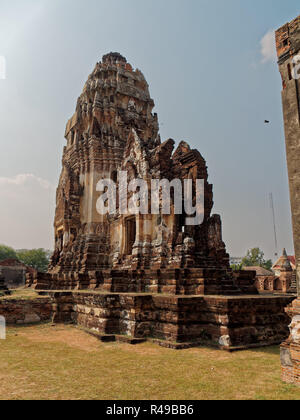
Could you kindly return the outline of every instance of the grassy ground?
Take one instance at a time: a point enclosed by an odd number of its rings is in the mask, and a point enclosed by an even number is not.
[[[278,347],[234,353],[230,353],[204,348],[176,351],[163,348],[147,343],[136,346],[117,343],[104,344],[73,326],[59,326],[53,327],[47,324],[33,327],[8,328],[7,339],[0,341],[0,399],[131,399],[135,400],[152,399],[169,399],[173,400],[200,399],[300,399],[300,389],[282,383],[280,379],[280,363]]]
[[[0,296],[0,300],[15,299],[26,300],[30,300],[34,299],[43,298],[43,296],[39,296],[37,292],[35,290],[26,288],[18,288],[20,289],[11,290],[11,295],[7,295],[3,294],[3,296]]]

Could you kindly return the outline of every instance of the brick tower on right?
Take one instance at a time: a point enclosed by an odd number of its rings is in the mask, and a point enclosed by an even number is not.
[[[286,24],[276,31],[276,44],[279,68],[282,78],[282,99],[285,131],[287,159],[290,191],[294,241],[296,260],[298,297],[287,309],[287,312],[292,320],[290,327],[291,334],[288,340],[281,345],[281,354],[282,376],[284,382],[292,383],[300,386],[300,72],[298,72],[300,60],[300,16],[299,16],[291,22]]]

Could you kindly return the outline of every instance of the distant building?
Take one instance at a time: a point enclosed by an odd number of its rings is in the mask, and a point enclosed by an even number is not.
[[[258,291],[261,292],[266,291],[273,292],[275,289],[275,277],[273,272],[259,266],[252,266],[248,267],[244,267],[243,270],[246,271],[254,271],[256,272],[256,276],[255,285]]]
[[[281,270],[284,265],[287,264],[287,268],[290,265],[293,271],[297,270],[296,269],[296,261],[295,256],[288,256],[286,251],[284,248],[283,254],[275,263],[272,268],[273,272],[274,270],[275,275],[280,276]],[[288,264],[286,261],[286,258],[288,260]]]
[[[256,287],[259,292],[269,292],[296,293],[295,257],[288,256],[284,248],[283,254],[273,266],[272,269],[274,271],[269,271],[262,267],[244,267],[243,270],[248,271],[256,271],[256,278],[255,283]]]
[[[12,289],[20,287],[25,286],[26,274],[33,274],[37,271],[32,268],[27,266],[21,262],[15,259],[6,259],[0,263],[0,267],[4,281],[5,285],[10,289]]]
[[[241,257],[230,257],[230,264],[231,266],[235,265],[237,266],[242,264],[242,262],[243,258]]]

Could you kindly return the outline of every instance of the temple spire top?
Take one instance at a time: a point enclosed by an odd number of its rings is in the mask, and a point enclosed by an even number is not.
[[[117,52],[110,52],[110,53],[103,56],[102,58],[102,62],[105,63],[113,63],[120,62],[127,63],[127,62],[126,58],[119,53]]]

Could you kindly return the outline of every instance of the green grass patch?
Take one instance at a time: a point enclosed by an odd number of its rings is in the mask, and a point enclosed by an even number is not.
[[[37,292],[35,290],[26,288],[19,288],[21,289],[17,289],[11,290],[11,295],[7,295],[3,294],[2,297],[0,294],[0,300],[28,300],[39,299],[44,297],[46,296],[39,296]]]
[[[145,343],[135,346],[119,343],[102,343],[74,326],[52,326],[48,325],[8,328],[7,340],[0,341],[0,398],[13,400],[26,399],[62,400],[69,399],[109,399],[142,400],[146,399],[179,400],[226,400],[237,400],[241,399],[260,400],[300,400],[300,389],[281,383],[279,348],[275,347],[232,353],[206,348],[197,348],[179,351],[163,348],[151,343]]]

